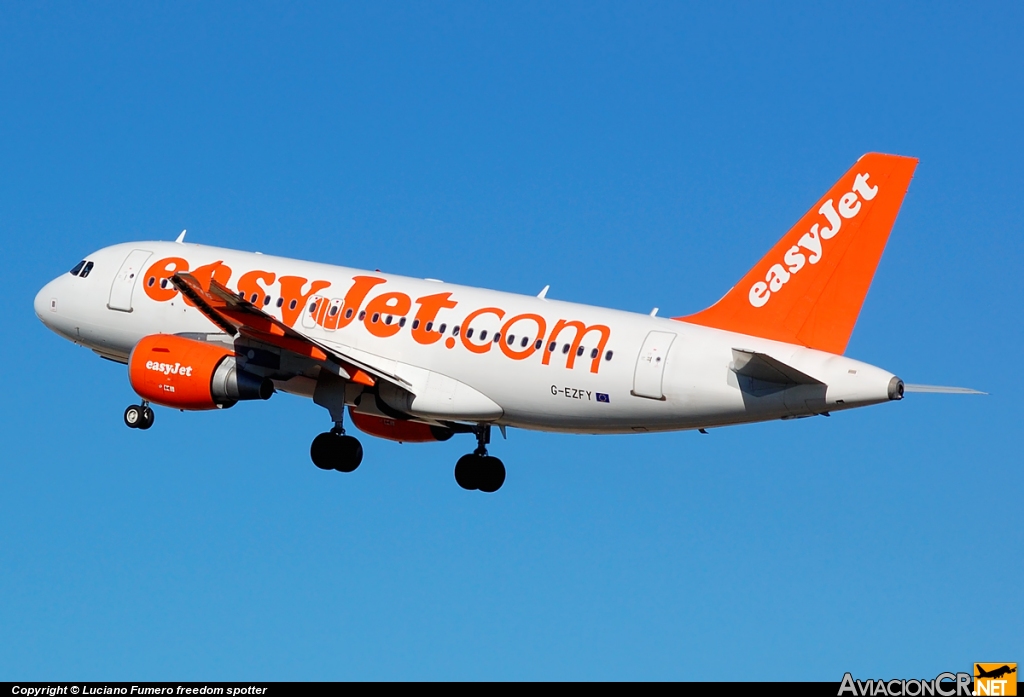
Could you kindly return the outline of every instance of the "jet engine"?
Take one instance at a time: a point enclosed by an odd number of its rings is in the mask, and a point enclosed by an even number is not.
[[[358,412],[350,407],[349,414],[354,425],[362,431],[370,435],[398,442],[426,442],[445,441],[452,437],[454,432],[450,429],[412,421],[394,419],[387,417],[378,417]]]
[[[145,400],[168,407],[191,410],[204,410],[229,407],[241,400],[267,399],[275,392],[272,380],[245,371],[238,364],[235,352],[227,346],[202,342],[173,335],[158,334],[145,337],[133,348],[128,364],[129,380],[134,390]]]

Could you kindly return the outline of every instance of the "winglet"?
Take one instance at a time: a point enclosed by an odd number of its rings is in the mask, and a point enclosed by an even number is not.
[[[179,244],[184,244],[184,241],[187,230],[183,229],[176,239],[175,242]]]
[[[844,352],[918,161],[909,157],[872,153],[864,155],[718,303],[696,314],[673,319],[734,332],[791,343],[838,354]]]

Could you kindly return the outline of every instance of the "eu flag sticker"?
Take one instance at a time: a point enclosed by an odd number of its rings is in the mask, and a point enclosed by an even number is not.
[[[610,403],[610,399],[608,394],[597,392],[596,395],[596,402]]]

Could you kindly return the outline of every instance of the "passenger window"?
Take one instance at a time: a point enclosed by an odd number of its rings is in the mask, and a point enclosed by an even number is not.
[[[418,329],[420,323],[418,319],[413,320],[412,329]]]
[[[564,344],[563,346],[562,353],[564,354],[568,354],[570,348],[570,344]]]
[[[276,305],[279,309],[280,308],[282,307],[284,302],[284,299],[285,298],[281,297],[277,299]],[[294,306],[294,301],[292,303]]]
[[[598,349],[596,348],[591,351],[591,356],[590,354],[591,359],[594,359],[598,357],[599,353]]]
[[[271,300],[270,295],[266,296],[265,295],[263,305],[265,306],[269,305],[269,304]]]
[[[150,276],[147,282],[147,287],[152,287],[155,283],[156,279],[155,276]]]
[[[432,329],[433,323],[431,322],[427,322],[425,329],[426,332],[430,332]]]
[[[506,340],[508,345],[511,346],[514,342],[515,337],[511,334],[508,334]]]
[[[405,317],[401,317],[399,321],[399,327],[403,327],[406,325],[406,321],[407,321]]]
[[[385,323],[386,325],[390,325],[391,324],[393,320],[393,316],[392,315],[388,315],[385,319]]]
[[[88,261],[79,276],[82,278],[87,278],[94,266],[94,262]]]
[[[71,269],[70,274],[76,277],[85,265],[87,261],[83,260],[78,263]],[[152,283],[149,284],[152,285]]]
[[[360,311],[358,318],[359,321],[363,321],[366,315],[366,311]]]
[[[579,357],[583,355],[585,351],[585,347],[581,346],[577,349],[577,354],[576,352],[577,357]]]
[[[458,336],[460,331],[460,327],[461,326],[457,325],[453,328],[452,335],[453,336]]]
[[[551,342],[549,346],[548,347],[548,352],[554,352],[556,348],[556,342]]]
[[[528,337],[523,337],[522,341],[521,342],[521,348],[525,348],[530,342]]]
[[[380,313],[374,313],[371,319],[371,323],[377,323],[380,317]]]
[[[317,302],[312,302],[314,303],[311,303],[308,309],[308,313],[311,314],[316,310]]]
[[[353,315],[354,311],[352,308],[348,308],[345,313],[346,320],[347,319],[351,319],[352,315]]]
[[[438,329],[439,333],[444,334],[446,330],[446,324],[442,323]]]
[[[468,328],[470,329],[467,329],[465,334],[466,338],[471,339],[473,335],[474,331],[474,329],[472,328]]]
[[[535,344],[535,350],[539,350],[541,349],[543,345],[543,341],[542,339],[538,339]]]
[[[501,338],[501,336],[500,332],[496,332],[493,340],[495,344],[499,343]]]
[[[480,337],[481,341],[485,341],[487,338],[487,330],[483,330],[480,335]]]
[[[612,350],[608,350],[605,355],[605,359],[606,361],[610,361],[611,360],[613,356],[613,352]]]
[[[339,311],[339,307],[335,305],[335,306],[330,307],[329,311],[329,315],[332,317],[336,315]]]

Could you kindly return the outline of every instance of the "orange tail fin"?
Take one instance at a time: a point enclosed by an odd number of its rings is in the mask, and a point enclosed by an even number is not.
[[[838,354],[845,350],[876,268],[918,162],[915,158],[873,153],[864,155],[829,191],[718,303],[696,314],[675,319],[691,323],[787,342]]]

